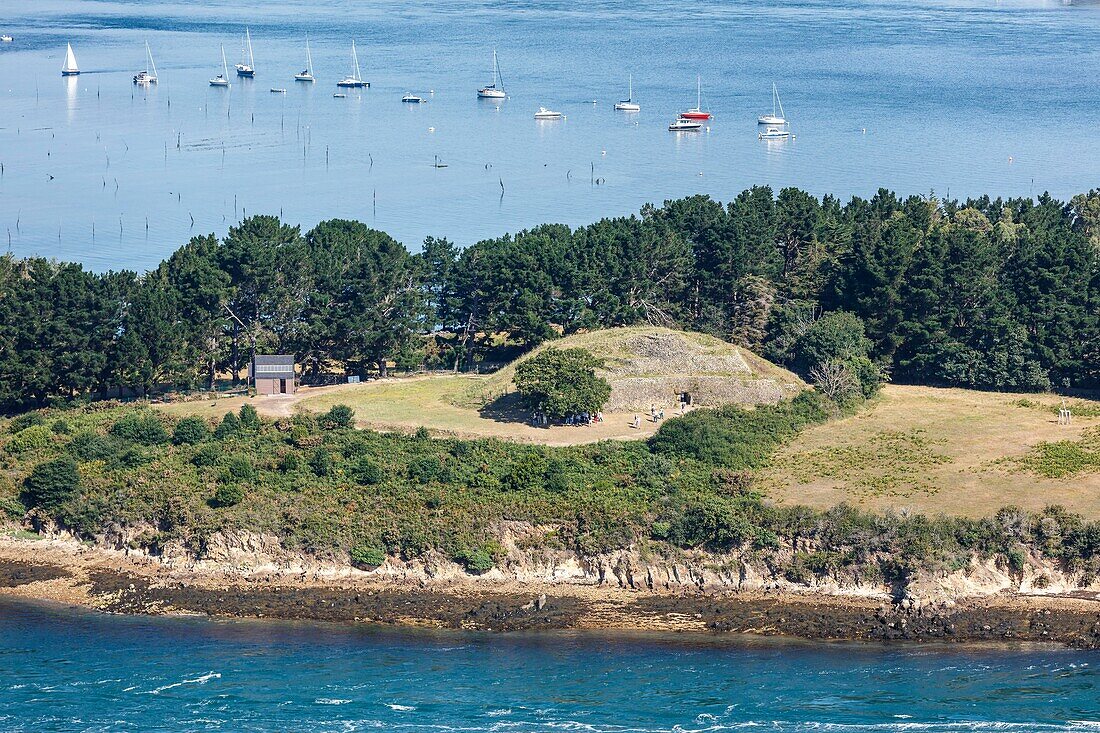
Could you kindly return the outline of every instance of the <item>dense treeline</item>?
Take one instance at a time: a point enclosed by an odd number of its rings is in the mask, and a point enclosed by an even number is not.
[[[898,381],[1021,390],[1091,386],[1100,384],[1100,191],[1062,203],[1051,198],[941,202],[931,197],[900,198],[884,190],[869,200],[817,199],[797,189],[744,191],[726,206],[701,195],[644,208],[640,216],[606,219],[579,229],[550,224],[460,249],[445,239],[429,238],[416,256],[387,235],[350,220],[325,221],[306,234],[269,216],[250,217],[219,240],[212,235],[194,238],[150,273],[88,273],[78,266],[37,259],[0,258],[0,406],[9,409],[121,386],[140,392],[157,385],[198,386],[243,368],[253,350],[295,353],[310,373],[338,367],[354,372],[423,363],[457,367],[482,357],[499,333],[528,348],[561,332],[646,322],[703,330],[759,350],[774,360],[799,368],[795,345],[823,314],[846,312],[861,320],[876,364]]]

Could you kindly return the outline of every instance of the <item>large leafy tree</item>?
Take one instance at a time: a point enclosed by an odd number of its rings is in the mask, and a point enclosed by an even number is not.
[[[611,388],[608,382],[596,374],[596,370],[602,366],[602,361],[586,350],[578,348],[564,349],[548,347],[536,355],[521,362],[516,368],[514,379],[518,393],[524,397],[530,407],[543,412],[552,417],[560,418],[585,412],[594,413],[602,408],[610,396]]]

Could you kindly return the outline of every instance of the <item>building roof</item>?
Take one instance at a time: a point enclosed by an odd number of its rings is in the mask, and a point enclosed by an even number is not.
[[[295,358],[293,354],[273,355],[264,355],[256,354],[250,366],[250,372],[253,379],[295,379]]]

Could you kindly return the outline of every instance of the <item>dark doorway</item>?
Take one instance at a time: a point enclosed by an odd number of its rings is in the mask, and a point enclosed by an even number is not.
[[[280,393],[284,394],[287,393],[287,379],[280,379]]]

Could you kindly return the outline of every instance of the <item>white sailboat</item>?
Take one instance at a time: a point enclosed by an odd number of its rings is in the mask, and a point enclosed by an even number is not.
[[[223,60],[223,73],[216,76],[209,81],[210,86],[221,87],[230,87],[227,64],[223,45],[221,49]]]
[[[617,111],[622,111],[633,112],[640,111],[640,105],[634,102],[632,98],[632,75],[630,75],[628,81],[628,96],[626,100],[621,100],[614,105],[614,109]]]
[[[306,68],[300,73],[295,75],[294,78],[297,81],[313,83],[315,80],[309,43],[307,36],[306,43]]]
[[[352,41],[352,57],[354,69],[354,74],[338,81],[336,86],[346,88],[360,88],[369,87],[369,83],[363,81],[357,55],[357,53],[354,41]]]
[[[773,82],[773,108],[772,113],[763,115],[758,118],[758,124],[763,125],[781,126],[787,124],[781,101],[777,91],[776,85]]]
[[[147,69],[138,72],[133,78],[133,83],[137,85],[147,85],[157,83],[158,79],[156,68],[151,54],[151,50],[147,40],[145,43],[146,47],[148,65]]]
[[[74,76],[80,73],[74,53],[71,44],[67,44],[67,49],[65,61],[61,71],[62,76]]]
[[[493,82],[485,87],[478,89],[477,94],[478,98],[489,99],[506,99],[506,94],[500,73],[496,50],[494,48],[493,57]]]
[[[238,76],[252,78],[255,74],[255,68],[253,52],[249,30],[246,26],[246,48],[242,48],[242,59],[241,63],[236,64],[236,72]]]

